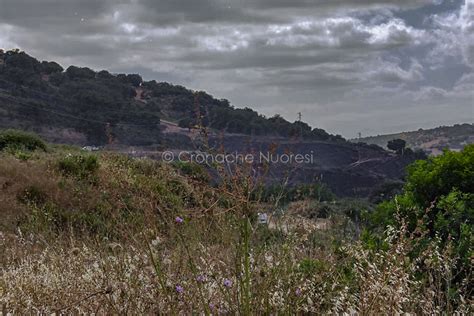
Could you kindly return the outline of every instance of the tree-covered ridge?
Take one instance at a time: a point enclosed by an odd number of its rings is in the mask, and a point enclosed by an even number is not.
[[[442,126],[431,129],[420,129],[416,131],[404,132],[391,134],[366,137],[350,140],[354,142],[363,142],[369,144],[374,144],[385,148],[391,140],[402,140],[406,142],[407,147],[413,150],[422,150],[431,155],[440,155],[445,148],[458,151],[463,149],[466,145],[474,143],[474,124],[470,123],[465,123],[463,124],[456,124],[452,126]]]
[[[6,113],[5,117],[20,126],[6,126],[11,127],[31,127],[42,128],[69,129],[84,135],[87,143],[102,144],[118,142],[128,144],[145,145],[157,143],[160,135],[159,116],[159,109],[146,107],[134,99],[136,80],[140,76],[134,75],[112,75],[106,71],[96,72],[88,68],[70,67],[64,72],[61,66],[53,62],[41,62],[23,52],[15,50],[0,54],[1,65],[0,70],[0,103],[2,108]],[[9,122],[1,122],[3,126]]]
[[[104,70],[97,72],[85,67],[71,66],[65,70],[55,62],[40,61],[19,50],[0,51],[0,103],[6,115],[4,119],[13,124],[1,123],[7,127],[42,126],[50,128],[68,128],[86,136],[87,142],[96,144],[117,143],[140,145],[160,144],[160,118],[178,122],[181,127],[192,128],[199,126],[205,126],[214,130],[251,135],[267,135],[285,137],[301,137],[314,140],[335,141],[343,141],[342,136],[333,136],[321,129],[311,128],[308,124],[298,121],[291,123],[278,115],[268,118],[249,108],[239,109],[233,107],[226,99],[218,100],[203,91],[195,92],[178,85],[173,85],[165,82],[145,81],[137,74],[112,74]]]

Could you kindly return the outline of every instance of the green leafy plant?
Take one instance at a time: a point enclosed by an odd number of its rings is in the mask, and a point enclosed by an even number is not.
[[[82,154],[74,155],[68,154],[67,156],[59,160],[58,165],[59,168],[62,173],[68,176],[73,176],[79,179],[85,179],[89,178],[95,174],[99,168],[99,163],[96,156],[88,155],[80,155]]]
[[[36,135],[34,134],[18,130],[5,130],[0,132],[0,150],[4,150],[6,149],[14,151],[28,151],[41,150],[46,151],[47,147],[44,141]]]
[[[464,278],[469,272],[473,254],[474,234],[474,145],[468,145],[460,152],[445,151],[442,155],[425,160],[418,161],[409,166],[407,179],[403,193],[392,200],[381,203],[374,212],[369,215],[369,231],[363,234],[363,238],[371,248],[383,244],[377,241],[377,236],[388,227],[396,227],[400,225],[399,217],[406,221],[408,233],[420,236],[412,253],[412,258],[416,258],[434,240],[438,240],[441,248],[452,247],[452,257],[458,264],[452,281],[455,283]]]

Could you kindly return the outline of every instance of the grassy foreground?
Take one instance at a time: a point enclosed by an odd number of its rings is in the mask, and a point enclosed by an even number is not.
[[[426,314],[455,313],[470,314],[473,310],[470,274],[459,283],[453,295],[450,285],[456,263],[447,247],[434,239],[413,260],[411,256],[420,234],[410,232],[403,218],[395,216],[398,225],[389,226],[383,235],[383,247],[370,247],[358,239],[358,225],[342,212],[333,212],[323,218],[307,215],[310,211],[324,208],[329,204],[308,199],[291,203],[283,215],[272,217],[269,225],[258,225],[256,218],[257,211],[272,209],[272,203],[259,201],[253,194],[253,189],[258,186],[247,174],[245,168],[226,178],[218,185],[213,185],[199,166],[168,165],[149,160],[136,160],[110,153],[91,155],[74,148],[58,147],[39,148],[35,151],[16,146],[8,146],[0,155],[0,313],[83,314],[148,314],[163,313],[244,314],[345,313],[374,315],[407,313]]]

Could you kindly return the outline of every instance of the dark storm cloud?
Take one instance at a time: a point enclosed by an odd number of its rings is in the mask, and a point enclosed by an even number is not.
[[[204,89],[217,96],[228,98],[237,106],[252,106],[268,115],[280,113],[292,121],[299,110],[310,124],[352,137],[360,130],[373,133],[392,131],[401,126],[424,127],[437,124],[441,121],[472,120],[474,47],[473,0],[440,1],[428,0],[157,0],[0,0],[0,48],[20,47],[38,58],[59,61],[65,66],[75,64],[119,72],[141,72],[145,78],[169,81],[196,89]]]

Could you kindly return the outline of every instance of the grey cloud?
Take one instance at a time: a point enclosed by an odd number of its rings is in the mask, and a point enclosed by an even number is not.
[[[466,74],[461,77],[455,84],[454,87],[450,93],[454,96],[465,97],[469,100],[471,101],[471,108],[473,112],[474,110],[474,72],[468,74]]]
[[[127,17],[135,23],[147,23],[153,25],[171,25],[187,23],[203,23],[246,24],[280,23],[294,21],[295,16],[321,16],[344,12],[352,12],[366,10],[377,10],[385,8],[400,9],[414,8],[434,2],[431,0],[304,0],[242,0],[238,1],[222,0],[202,0],[198,1],[188,0],[138,0],[131,1],[123,8]]]
[[[433,63],[438,63],[447,57],[462,57],[466,63],[474,68],[474,0],[465,0],[458,11],[450,12],[443,14],[436,14],[431,17],[431,22],[435,28],[432,33],[433,40],[435,44],[434,49],[429,56]]]
[[[422,87],[416,96],[415,95],[415,100],[418,101],[428,100],[429,101],[438,101],[442,99],[446,96],[447,92],[447,91],[444,90],[439,88],[433,87],[423,87],[423,89]]]
[[[381,61],[375,63],[377,64],[371,68],[375,69],[370,72],[370,77],[378,81],[384,82],[397,83],[408,83],[423,80],[423,66],[416,60],[412,60],[409,68],[405,70],[398,64],[390,62],[385,62]]]
[[[465,0],[465,4],[461,8],[459,20],[460,26],[462,32],[463,46],[463,50],[464,56],[467,62],[474,68],[474,0]]]
[[[70,0],[63,0],[59,1],[51,0],[40,0],[36,1],[24,0],[0,0],[0,21],[11,24],[25,27],[38,28],[48,25],[65,26],[67,21],[69,21],[73,18],[93,18],[107,11],[114,2],[111,0],[100,1],[92,0],[82,0],[78,1]]]

